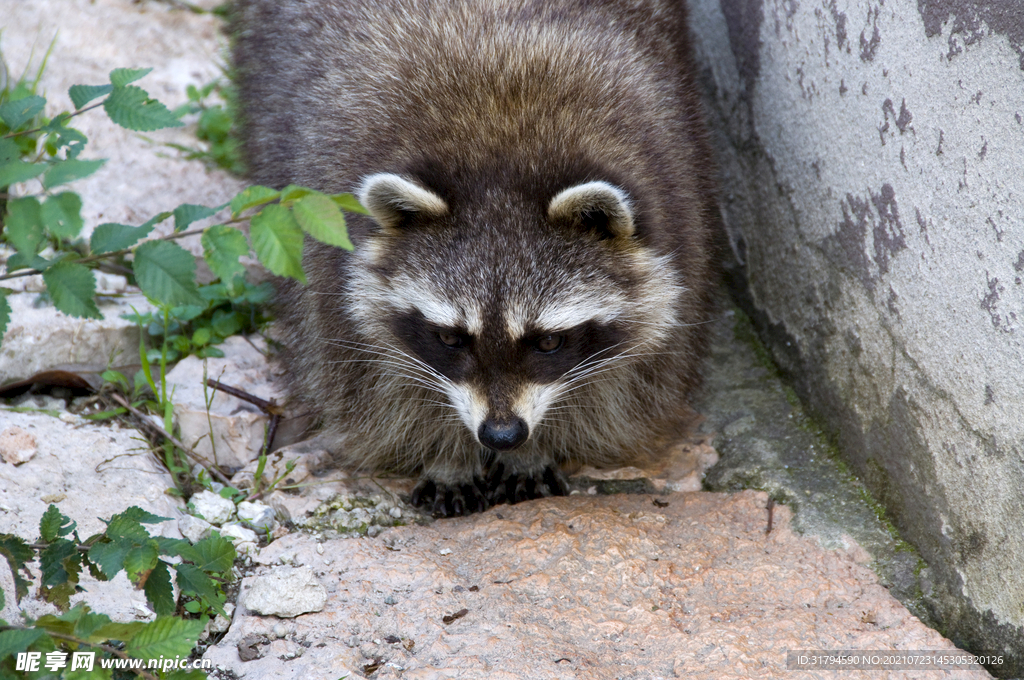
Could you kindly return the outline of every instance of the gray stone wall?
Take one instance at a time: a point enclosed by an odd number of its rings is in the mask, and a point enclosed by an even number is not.
[[[970,648],[1013,651],[1020,676],[1024,671],[1024,1],[1003,0],[690,0],[692,25],[723,177],[723,212],[745,297],[774,355],[809,404],[837,435],[842,450],[929,564],[921,579],[922,594],[946,635]]]

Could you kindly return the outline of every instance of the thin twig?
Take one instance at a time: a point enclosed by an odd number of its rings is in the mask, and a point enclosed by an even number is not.
[[[272,399],[268,401],[250,394],[240,389],[220,382],[213,379],[207,379],[206,384],[210,387],[236,397],[254,405],[261,409],[268,415],[275,416],[279,416],[283,414],[283,408]]]
[[[768,516],[767,519],[767,527],[765,533],[767,535],[772,531],[773,525],[773,514],[775,503],[775,498],[769,497],[766,508]]]
[[[132,406],[120,395],[114,393],[109,396],[120,405],[128,410],[148,428],[159,436],[164,438],[183,451],[190,459],[201,464],[209,470],[210,474],[223,484],[230,486],[231,482],[217,467],[185,445],[176,438]]]
[[[87,111],[88,111],[103,105],[106,99],[96,102],[98,103],[77,110],[71,113],[60,114],[58,118],[63,116],[65,121]],[[0,139],[5,139],[34,133],[43,131],[43,127],[39,127],[32,129],[23,131],[11,132],[0,137]]]

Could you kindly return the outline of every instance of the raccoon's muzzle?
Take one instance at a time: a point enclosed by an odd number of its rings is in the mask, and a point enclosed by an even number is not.
[[[525,442],[529,436],[529,429],[527,424],[522,418],[514,417],[508,421],[499,421],[489,418],[480,425],[477,434],[479,441],[486,447],[492,450],[501,452],[513,450]]]

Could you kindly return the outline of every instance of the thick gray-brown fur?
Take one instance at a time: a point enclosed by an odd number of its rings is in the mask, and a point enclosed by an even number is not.
[[[420,474],[424,477],[417,499],[445,515],[473,511],[488,502],[564,492],[556,467],[560,463],[622,464],[660,449],[681,427],[686,397],[697,384],[711,306],[718,221],[714,175],[693,76],[684,5],[674,0],[242,0],[235,5],[234,50],[244,127],[244,147],[254,182],[279,188],[292,182],[330,192],[356,191],[374,173],[394,173],[439,197],[449,210],[385,228],[369,217],[353,216],[349,223],[355,254],[307,241],[305,259],[309,287],[284,282],[278,304],[295,397],[317,412],[341,464]],[[526,355],[516,364],[509,324],[527,333],[537,316],[584,297],[579,311],[596,310],[606,345],[590,362],[544,386],[519,375],[545,357]],[[419,291],[480,319],[458,371],[426,366],[403,332]],[[621,233],[601,233],[583,219],[552,222],[547,209],[559,191],[596,180],[624,191],[632,220]],[[472,409],[509,413],[513,404],[540,404],[527,441],[514,450],[486,456],[472,428]],[[460,411],[451,404],[453,394],[470,395]],[[490,461],[490,483],[481,482]]]

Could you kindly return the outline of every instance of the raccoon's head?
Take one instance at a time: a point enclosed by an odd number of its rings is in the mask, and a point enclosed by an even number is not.
[[[396,373],[442,394],[480,444],[495,451],[510,451],[525,443],[541,428],[571,419],[581,388],[645,354],[656,352],[676,321],[676,304],[682,288],[667,256],[656,255],[637,234],[634,203],[624,190],[606,181],[584,181],[556,191],[551,198],[537,199],[497,188],[476,197],[432,190],[422,182],[394,174],[374,174],[365,180],[358,196],[380,227],[357,251],[358,265],[353,268],[351,313]]]

